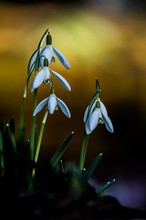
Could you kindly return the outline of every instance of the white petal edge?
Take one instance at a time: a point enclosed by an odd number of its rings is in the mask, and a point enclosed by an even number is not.
[[[108,116],[107,114],[106,118],[104,115],[103,118],[104,122],[106,127],[109,132],[113,133],[114,131],[114,129],[111,121],[109,117]]]
[[[89,128],[89,122],[88,124],[89,120],[89,118],[85,124],[85,128],[86,134],[90,134],[92,132]]]
[[[71,88],[69,84],[63,76],[56,72],[50,69],[51,71],[55,76],[61,83],[68,91],[71,91]]]
[[[48,109],[51,115],[52,114],[53,114],[57,105],[57,101],[56,96],[55,94],[51,94],[48,99]]]
[[[71,118],[71,114],[67,106],[61,99],[57,98],[57,101],[59,106],[64,114],[69,118]]]
[[[83,122],[86,122],[87,118],[87,115],[89,119],[89,117],[90,115],[94,109],[96,105],[97,101],[97,100],[96,98],[93,102],[91,107],[90,110],[89,114],[88,115],[89,108],[89,106],[87,106],[87,107],[84,114]]]
[[[53,53],[52,45],[46,45],[42,51],[41,52],[41,56],[44,56],[40,58],[40,66],[43,67],[44,65],[44,60],[45,56],[48,60],[49,64],[50,64],[52,59]]]
[[[44,106],[48,101],[48,96],[47,98],[41,101],[37,106],[34,111],[33,116],[34,116],[39,112],[41,111]]]
[[[89,129],[92,131],[97,127],[100,116],[101,118],[101,113],[99,108],[96,108],[91,114],[89,118],[89,123],[88,121]]]
[[[106,117],[108,115],[107,110],[105,106],[102,101],[98,98],[98,100],[100,103],[100,107],[102,115]]]
[[[44,82],[45,83],[47,82],[45,82],[48,78],[50,81],[50,72],[48,67],[43,67],[45,73]],[[49,81],[48,83],[50,83]]]
[[[31,92],[32,92],[42,84],[44,80],[45,76],[45,72],[43,69],[39,71],[34,78],[32,82],[31,88]]]
[[[62,52],[61,52],[57,49],[53,47],[53,50],[56,55],[62,64],[68,69],[70,69],[70,65],[68,61]]]
[[[86,108],[84,113],[83,122],[86,122],[87,118],[87,117],[89,106],[86,107],[88,108]]]

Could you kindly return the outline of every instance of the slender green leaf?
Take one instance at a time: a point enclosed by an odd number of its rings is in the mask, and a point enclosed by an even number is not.
[[[80,170],[82,171],[83,170],[85,161],[87,149],[89,140],[89,135],[85,133],[87,132],[84,131],[82,144],[80,156]]]
[[[52,158],[51,157],[50,164],[53,169],[57,164],[68,147],[68,145],[74,133],[75,132],[71,132],[69,136],[67,136],[67,137],[61,145],[56,151]]]
[[[102,156],[102,153],[101,153],[99,154],[98,154],[94,161],[92,163],[87,171],[86,170],[85,176],[85,180],[89,180],[89,179],[92,175],[93,173],[100,161]]]
[[[12,154],[12,155],[16,153],[16,143],[15,138],[13,132],[12,132],[9,124],[6,124],[6,126],[4,132],[4,149],[9,155]]]
[[[15,132],[15,123],[13,117],[9,122],[9,126],[12,133],[14,134]]]
[[[113,184],[115,181],[115,179],[113,179],[113,180],[108,182],[99,188],[98,192],[96,193],[100,194]]]

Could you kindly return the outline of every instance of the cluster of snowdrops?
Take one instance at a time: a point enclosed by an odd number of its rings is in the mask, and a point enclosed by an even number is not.
[[[50,33],[50,29],[47,29],[42,36],[37,48],[32,55],[29,60],[25,83],[21,108],[19,129],[16,136],[14,122],[12,119],[5,127],[1,121],[0,128],[0,169],[1,179],[7,179],[10,174],[10,170],[11,165],[15,167],[16,158],[23,159],[25,166],[29,161],[33,162],[31,168],[26,171],[30,174],[25,176],[32,181],[35,176],[37,170],[36,169],[44,132],[48,116],[48,114],[55,114],[56,109],[60,109],[64,115],[70,118],[71,114],[69,109],[65,102],[56,95],[53,79],[54,75],[66,90],[71,91],[71,86],[63,76],[50,68],[50,64],[55,63],[55,59],[58,59],[65,68],[70,69],[70,65],[64,54],[52,45],[52,37]],[[112,123],[108,115],[107,110],[100,98],[100,87],[98,79],[96,79],[94,93],[85,110],[83,118],[84,126],[79,165],[79,171],[84,180],[88,181],[98,164],[102,156],[102,152],[98,154],[90,167],[86,171],[85,164],[86,154],[90,135],[99,124],[104,124],[107,130],[112,133],[114,132]],[[26,101],[28,93],[28,85],[33,74],[34,76],[31,82],[31,92],[33,92],[33,109],[31,129],[29,138],[25,138],[25,129],[24,125]],[[66,150],[74,132],[71,132],[56,151],[49,162],[50,166],[53,170],[60,164],[62,156]],[[39,103],[37,102],[38,92],[38,88],[43,86],[43,84],[47,84],[49,89],[49,94]],[[45,108],[43,120],[40,126],[38,136],[36,133],[36,117],[39,117],[39,112]],[[97,191],[101,193],[115,181],[115,179],[106,183]],[[18,177],[22,170],[16,173]],[[9,163],[11,158],[13,164]]]

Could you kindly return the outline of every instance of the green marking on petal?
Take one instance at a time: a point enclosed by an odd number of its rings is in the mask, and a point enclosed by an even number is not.
[[[46,38],[46,44],[48,45],[52,45],[52,36],[49,34],[51,33],[49,33]]]

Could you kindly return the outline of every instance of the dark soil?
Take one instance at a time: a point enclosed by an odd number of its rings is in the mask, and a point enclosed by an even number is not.
[[[81,173],[76,172],[76,168],[70,172],[63,173],[61,174],[52,172],[47,166],[43,166],[43,169],[37,169],[38,171],[34,184],[32,188],[28,190],[28,187],[25,188],[23,179],[19,178],[12,180],[7,178],[0,182],[0,220],[6,220],[10,219],[19,220],[28,220],[26,219],[35,220],[86,220],[105,219],[109,220],[111,219],[124,220],[122,219],[131,220],[146,219],[146,210],[131,208],[122,206],[116,197],[100,195],[97,194],[95,188],[87,181],[83,181]]]
[[[130,208],[122,206],[119,202],[115,197],[107,196],[98,197],[92,196],[90,198],[84,194],[85,195],[80,196],[77,192],[68,192],[68,194],[59,193],[53,194],[55,193],[39,192],[22,192],[17,194],[5,197],[1,196],[0,213],[0,219],[3,220],[11,218],[11,219],[20,220],[26,219],[37,220],[78,220],[82,219],[86,220],[103,219],[115,219],[120,220],[125,219],[129,220],[130,219],[146,219],[146,211],[139,209]]]

